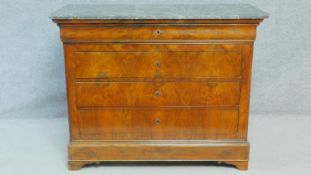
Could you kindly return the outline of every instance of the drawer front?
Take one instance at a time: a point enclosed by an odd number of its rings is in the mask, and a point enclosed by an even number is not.
[[[80,135],[76,139],[90,140],[94,139],[99,140],[128,140],[135,139],[139,140],[152,139],[167,140],[182,139],[218,139],[234,137],[237,131],[238,121],[238,110],[224,110],[200,108],[190,109],[173,109],[123,109],[121,110],[117,109],[95,110],[91,111],[87,110],[80,110],[78,113],[79,129]]]
[[[91,82],[87,83],[76,83],[76,87],[77,107],[84,107],[107,106],[109,107],[128,106],[144,107],[147,106],[194,106],[217,105],[239,105],[240,87],[240,82],[201,82],[162,82],[160,85],[159,82],[99,82],[95,83]]]
[[[84,26],[78,27],[63,26],[61,29],[61,37],[64,42],[101,42],[124,41],[128,42],[147,41],[152,41],[156,42],[158,40],[162,41],[165,40],[176,40],[174,41],[183,40],[246,40],[251,41],[255,39],[256,31],[256,25],[173,25],[169,26],[159,25],[117,25],[115,26],[106,26],[86,27]]]
[[[75,78],[102,78],[107,77],[111,78],[126,77],[135,78],[146,77],[148,78],[153,77],[157,74],[161,74],[165,78],[195,78],[218,77],[226,78],[239,77],[241,73],[241,53],[236,51],[215,51],[207,52],[201,51],[197,52],[185,51],[177,51],[173,52],[75,52]]]

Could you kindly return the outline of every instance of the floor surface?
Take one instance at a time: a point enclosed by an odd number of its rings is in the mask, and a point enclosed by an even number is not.
[[[84,168],[78,171],[68,171],[66,160],[67,159],[66,148],[68,141],[68,130],[66,118],[45,119],[8,119],[0,118],[0,175],[7,175],[89,175],[158,175],[171,174],[186,175],[205,175],[209,174],[214,175],[236,175],[240,174],[261,175],[276,175],[311,174],[311,116],[272,116],[252,115],[250,119],[249,134],[249,140],[251,144],[251,149],[249,170],[244,172],[231,167],[215,166],[208,166],[203,163],[193,164],[181,163],[183,164],[167,164],[163,163],[159,164],[152,164],[146,163],[136,164],[105,164],[97,167],[93,166]]]

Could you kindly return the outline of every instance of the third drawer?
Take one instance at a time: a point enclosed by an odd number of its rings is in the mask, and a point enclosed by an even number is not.
[[[152,82],[79,82],[75,83],[76,89],[76,98],[78,107],[119,107],[128,106],[132,107],[167,106],[196,106],[219,105],[238,105],[240,96],[240,82],[164,82],[160,85],[155,84]]]

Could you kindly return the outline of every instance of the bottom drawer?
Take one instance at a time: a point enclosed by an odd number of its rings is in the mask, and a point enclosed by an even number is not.
[[[76,117],[77,126],[72,125],[72,127],[79,127],[79,136],[73,136],[72,140],[156,140],[194,139],[215,139],[234,138],[237,132],[238,124],[238,110],[230,109],[222,109],[190,108],[166,108],[162,109],[156,108],[158,109],[111,109],[79,110]]]

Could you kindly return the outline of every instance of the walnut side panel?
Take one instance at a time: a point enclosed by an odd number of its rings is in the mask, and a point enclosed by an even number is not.
[[[242,66],[242,72],[241,89],[240,93],[241,95],[240,99],[239,120],[239,124],[238,133],[240,133],[236,136],[241,139],[247,139],[248,128],[249,112],[250,97],[251,79],[252,68],[253,44],[246,44],[242,46],[242,55],[243,59]]]

